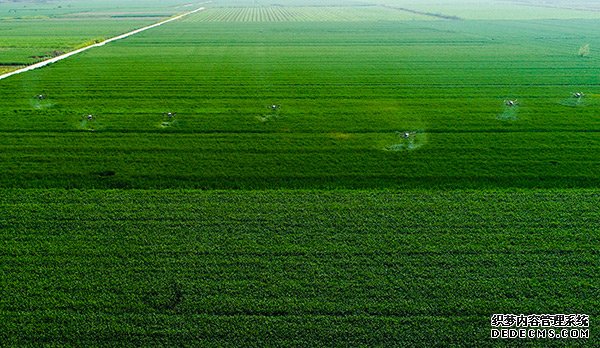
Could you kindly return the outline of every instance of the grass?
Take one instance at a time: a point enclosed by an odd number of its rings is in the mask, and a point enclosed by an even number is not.
[[[470,346],[489,346],[489,313],[584,313],[598,316],[597,280],[598,211],[596,190],[396,192],[367,191],[309,192],[287,191],[125,191],[3,190],[0,200],[3,248],[0,271],[11,278],[2,284],[0,336],[5,344],[123,345],[157,343],[173,346],[193,342],[231,346],[284,345],[317,346],[331,345],[444,346],[469,342]],[[597,342],[595,335],[584,344]]]
[[[0,74],[6,73],[17,69],[20,67],[18,66],[0,66]]]

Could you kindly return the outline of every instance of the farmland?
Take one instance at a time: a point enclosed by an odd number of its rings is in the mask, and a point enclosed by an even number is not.
[[[0,169],[0,187],[47,188],[200,188],[204,189],[323,188],[397,188],[594,187],[598,185],[600,134],[598,57],[579,57],[576,52],[583,43],[600,46],[597,21],[470,22],[466,21],[301,22],[227,23],[205,21],[216,9],[72,58],[68,61],[6,81],[0,91],[1,159],[8,164]],[[508,113],[503,100],[515,98],[522,104]],[[575,106],[571,93],[582,90],[589,96]],[[405,141],[399,134],[414,131],[415,137]],[[114,177],[98,177],[97,172],[114,171]],[[47,94],[45,101],[34,100],[36,94]],[[172,121],[163,115],[167,112],[178,113]],[[97,116],[90,123],[83,118],[88,113]],[[277,110],[269,110],[271,104],[281,105]],[[579,35],[580,27],[591,28]]]
[[[162,18],[167,17],[179,11],[174,2],[169,1],[161,3],[152,1],[142,2],[131,2],[119,5],[110,1],[62,1],[42,2],[27,1],[15,2],[0,2],[0,69],[0,73],[43,60],[77,48],[85,46],[152,23]]]
[[[478,347],[488,344],[489,313],[578,311],[598,315],[598,241],[598,192],[594,190],[502,192],[451,191],[447,192],[385,192],[363,191],[326,192],[270,191],[118,191],[8,190],[0,198],[3,249],[0,271],[10,277],[2,283],[0,338],[4,343],[94,345],[99,341],[106,345],[198,342],[204,345],[254,346],[265,345],[324,346],[334,342],[342,346],[373,345],[401,346],[407,344],[445,346],[467,342]]]
[[[480,10],[470,5],[448,6],[449,1],[290,1],[283,5],[268,2],[222,0],[189,17],[89,51],[43,68],[0,81],[0,342],[10,346],[145,346],[149,345],[258,346],[493,346],[505,343],[489,339],[491,313],[586,313],[592,317],[590,340],[524,341],[532,346],[597,346],[599,214],[600,182],[600,132],[599,15],[587,1],[542,8],[539,1],[494,3]],[[72,48],[98,36],[113,35],[172,14],[191,10],[188,3],[135,1],[123,2],[88,2],[39,5],[39,19],[14,17],[0,23],[14,29],[9,40],[29,46],[0,57],[25,64],[30,53]],[[42,40],[46,23],[60,23],[61,32]],[[75,18],[91,23],[79,31]]]
[[[195,17],[198,21],[221,22],[327,22],[368,21],[423,20],[430,19],[426,16],[403,11],[391,11],[383,7],[377,6],[371,6],[349,7],[341,10],[337,7],[316,6],[312,7],[308,6],[302,7],[259,7],[237,8],[218,8],[210,10]]]
[[[600,14],[597,2],[584,0],[576,0],[572,1],[558,0],[551,1],[537,0],[479,1],[432,0],[410,2],[401,8],[407,7],[418,12],[426,12],[432,14],[440,14],[449,17],[470,20],[529,20],[552,19],[600,19]],[[402,1],[384,0],[376,3],[386,5],[390,8],[398,8]]]

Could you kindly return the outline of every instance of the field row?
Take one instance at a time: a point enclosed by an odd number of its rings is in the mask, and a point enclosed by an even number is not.
[[[525,188],[548,187],[595,187],[600,185],[599,165],[590,154],[600,152],[600,133],[413,133],[405,140],[402,132],[366,133],[332,132],[328,134],[264,133],[146,133],[93,131],[86,130],[63,133],[37,132],[29,133],[9,132],[1,133],[0,160],[4,164],[0,171],[0,187],[47,188],[55,187],[82,188],[164,188],[245,189],[302,188],[450,188],[521,187]]]
[[[4,190],[0,192],[0,246],[0,271],[5,280],[0,288],[0,339],[7,345],[69,344],[87,346],[104,339],[107,345],[139,344],[159,341],[171,347],[191,342],[228,346],[295,345],[319,347],[333,341],[344,346],[449,346],[462,341],[476,347],[489,344],[489,316],[493,313],[583,313],[598,316],[598,234],[598,191],[475,192],[471,191],[427,192],[320,192],[268,191],[264,192]],[[599,339],[594,335],[584,343],[592,345]]]
[[[426,19],[430,19],[429,17],[408,12],[391,10],[375,6],[349,7],[278,7],[255,7],[233,8],[212,8],[197,14],[187,19],[188,21],[209,22],[333,22],[376,21],[388,21]]]

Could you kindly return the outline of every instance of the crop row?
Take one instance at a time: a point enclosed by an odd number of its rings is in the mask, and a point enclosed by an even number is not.
[[[327,133],[323,134],[257,133],[227,133],[205,134],[200,133],[116,132],[82,130],[62,133],[34,133],[2,132],[0,159],[4,164],[1,170],[0,187],[145,188],[179,187],[198,188],[339,188],[490,187],[598,187],[598,164],[592,157],[600,145],[598,133],[418,133],[413,143],[395,132],[379,133]]]
[[[328,7],[324,6],[314,7],[289,7],[277,6],[275,7],[250,7],[212,8],[196,15],[187,20],[191,21],[212,22],[342,22],[394,20],[423,19],[428,19],[428,17],[401,11],[393,11],[380,7],[374,6],[352,7]]]
[[[493,313],[553,313],[576,312],[598,315],[597,282],[598,194],[596,190],[495,192],[490,191],[406,192],[347,191],[325,192],[262,191],[258,192],[147,191],[3,190],[0,195],[0,246],[0,271],[3,275],[0,302],[0,337],[6,345],[57,344],[87,345],[104,339],[114,346],[159,340],[168,346],[194,342],[223,345],[285,345],[322,346],[333,340],[344,345],[450,345],[461,341],[484,346],[489,338],[489,316]]]

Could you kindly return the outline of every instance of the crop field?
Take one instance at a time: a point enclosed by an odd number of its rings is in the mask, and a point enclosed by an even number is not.
[[[463,0],[434,0],[412,1],[383,0],[375,3],[392,8],[406,8],[415,11],[457,19],[478,20],[529,20],[552,19],[600,19],[600,9],[597,2],[584,0],[575,0],[571,1],[561,0],[546,1],[542,0],[515,0],[493,1]]]
[[[53,19],[65,17],[104,17],[110,13],[119,13],[124,14],[146,16],[161,13],[169,15],[181,12],[191,4],[180,0],[50,0],[46,1],[26,0],[14,0],[6,1],[4,0],[0,2],[0,20],[4,21],[8,20],[39,19]]]
[[[96,38],[115,35],[169,16],[206,6],[204,11],[0,82],[0,346],[182,346],[279,347],[366,346],[481,347],[524,343],[531,346],[598,346],[597,334],[600,203],[600,26],[593,5],[584,0],[547,7],[540,0],[493,2],[480,10],[467,0],[454,7],[447,1],[291,1],[284,3],[223,0],[205,4],[135,0],[39,3],[40,19],[0,19],[0,31],[10,32],[0,44],[0,61],[30,64],[28,57],[57,49],[69,50]],[[496,313],[533,314],[583,313],[592,317],[589,340],[533,340],[504,342],[490,339],[490,315]],[[61,26],[55,35],[43,35],[52,23]]]
[[[584,312],[594,317],[599,314],[598,281],[598,190],[485,193],[473,191],[418,192],[337,191],[333,192],[265,191],[123,191],[5,190],[0,197],[2,250],[0,269],[3,278],[0,301],[0,338],[4,344],[96,346],[100,341],[105,346],[163,344],[178,345],[273,346],[482,346],[489,345],[489,313],[561,313],[565,311]]]
[[[377,6],[362,6],[339,8],[341,7],[327,7],[323,6],[315,7],[278,7],[223,8],[218,8],[210,9],[199,14],[195,17],[197,21],[220,22],[310,22],[369,21],[424,20],[431,18],[427,16],[403,11],[391,11],[383,7]]]
[[[76,1],[61,0],[48,2],[23,1],[11,2],[0,2],[0,73],[6,72],[27,65],[82,47],[95,43],[128,31],[148,25],[162,18],[167,17],[180,11],[172,0],[161,3],[153,1],[122,2],[119,7],[115,2],[94,0]]]
[[[600,47],[600,25],[595,21],[522,21],[506,22],[434,21],[224,23],[202,21],[203,13],[80,55],[67,61],[5,81],[0,92],[0,156],[7,165],[0,168],[0,187],[47,188],[200,188],[204,189],[323,188],[397,188],[594,187],[599,184],[600,116],[600,79],[597,56],[580,57],[577,53],[582,44]],[[503,101],[516,98],[521,105],[508,109]],[[581,90],[587,96],[580,100],[571,96]],[[40,93],[48,96],[43,102],[33,98]],[[164,115],[167,111],[178,114],[173,119]],[[109,177],[97,176],[104,172],[115,173]]]
[[[152,20],[111,21],[99,20],[88,20],[83,28],[81,20],[55,20],[50,22],[43,20],[21,20],[17,21],[0,21],[0,35],[6,35],[0,43],[0,66],[9,67],[23,66],[47,59],[71,50],[89,45],[130,30],[151,24]],[[46,35],[49,30],[55,33],[51,38]]]

